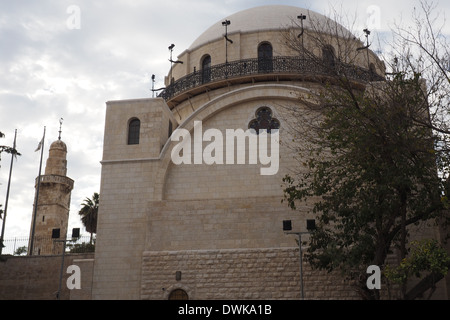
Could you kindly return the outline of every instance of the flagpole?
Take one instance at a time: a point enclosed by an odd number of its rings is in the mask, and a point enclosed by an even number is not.
[[[44,146],[45,136],[46,127],[44,125],[44,132],[43,137],[40,144],[41,153],[40,158],[39,172],[38,179],[37,188],[34,207],[33,220],[31,237],[30,242],[30,246],[29,250],[28,255],[33,255],[34,239],[36,221],[37,209],[38,204],[39,192],[41,181],[41,175],[42,163]]]
[[[9,196],[11,179],[13,166],[13,160],[16,153],[16,144],[17,130],[16,128],[15,133],[13,145],[13,150],[11,156],[11,161],[8,181],[6,198],[4,211],[2,228],[0,242],[0,255],[2,254],[4,238],[5,227],[6,221],[7,212]]]

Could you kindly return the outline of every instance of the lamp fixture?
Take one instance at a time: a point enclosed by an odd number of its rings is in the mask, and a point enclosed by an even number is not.
[[[307,18],[305,14],[304,16],[302,12],[298,17],[297,15],[297,19],[300,19],[301,23],[301,32],[298,36],[299,39],[303,34],[304,33],[303,20],[307,20],[305,19]]]

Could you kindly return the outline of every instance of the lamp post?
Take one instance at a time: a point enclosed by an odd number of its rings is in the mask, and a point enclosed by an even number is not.
[[[169,60],[171,64],[170,73],[169,85],[170,84],[172,84],[173,80],[172,72],[173,66],[173,64],[183,64],[183,61],[177,60],[178,61],[174,61],[172,56],[173,54],[173,50],[175,46],[174,44],[171,44],[168,48],[170,52],[170,58]]]
[[[73,228],[72,231],[72,239],[64,239],[60,240],[55,238],[59,238],[60,229],[53,229],[52,232],[52,237],[54,242],[62,242],[63,244],[63,248],[61,265],[60,270],[59,285],[58,290],[56,294],[57,300],[60,300],[62,284],[63,270],[64,266],[64,262],[66,247],[66,243],[69,241],[77,241],[80,236],[80,228]]]
[[[225,28],[225,33],[224,37],[226,41],[225,40],[226,48],[226,64],[228,64],[228,43],[229,41],[232,45],[233,41],[232,40],[228,38],[228,27],[231,23],[230,20],[226,20],[222,22],[222,24]]]
[[[301,23],[301,32],[298,36],[299,39],[301,36],[302,53],[302,57],[304,60],[304,50],[305,52],[304,43],[304,36],[303,38],[304,30],[303,21],[306,20],[307,16],[302,13],[296,18],[300,19]]]
[[[299,232],[291,231],[292,229],[292,224],[291,220],[284,220],[283,223],[283,231],[287,234],[294,234],[298,236],[299,248],[299,253],[300,273],[300,279],[301,295],[301,299],[304,300],[304,295],[303,274],[302,249],[302,243],[301,239],[302,235],[306,234],[310,234],[311,232],[315,230],[315,220],[313,219],[308,219],[307,222],[307,230],[309,231]]]

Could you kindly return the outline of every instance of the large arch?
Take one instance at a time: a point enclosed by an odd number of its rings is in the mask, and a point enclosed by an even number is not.
[[[238,89],[226,93],[211,100],[200,107],[181,123],[177,129],[181,128],[193,133],[194,121],[200,121],[205,122],[219,113],[238,104],[241,104],[261,99],[276,99],[282,101],[288,101],[293,102],[298,101],[300,95],[305,94],[310,94],[311,90],[307,88],[292,85],[280,84],[261,84]],[[167,181],[167,177],[171,162],[171,154],[173,147],[179,143],[175,141],[168,140],[161,153],[160,158],[160,166],[157,174],[155,180],[154,198],[156,201],[165,199],[165,192]]]

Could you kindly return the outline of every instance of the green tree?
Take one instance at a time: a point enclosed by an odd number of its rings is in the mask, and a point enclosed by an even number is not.
[[[288,175],[284,180],[287,184],[285,191],[287,203],[294,209],[298,200],[307,200],[314,197],[320,199],[312,205],[318,221],[318,228],[312,236],[307,258],[314,267],[330,270],[338,269],[350,275],[363,276],[368,265],[383,266],[389,252],[397,247],[403,259],[407,253],[408,227],[421,221],[428,221],[441,216],[443,205],[441,200],[442,184],[437,174],[435,153],[433,149],[433,136],[428,128],[416,125],[411,119],[411,115],[423,115],[423,107],[420,98],[421,83],[419,77],[407,79],[400,75],[384,86],[379,95],[355,94],[351,98],[343,94],[330,96],[330,91],[323,97],[323,103],[334,107],[321,109],[322,121],[317,127],[314,147],[304,162],[308,170],[296,180]],[[377,291],[368,291],[363,281],[360,288],[362,295],[368,298],[378,298]]]
[[[411,243],[412,247],[409,256],[402,260],[399,266],[393,267],[389,265],[386,267],[385,274],[386,278],[391,282],[399,284],[403,286],[411,277],[421,278],[423,273],[427,273],[428,275],[424,280],[430,282],[431,289],[428,298],[433,294],[436,288],[435,283],[447,274],[450,266],[450,257],[447,252],[443,249],[437,241],[433,239],[426,239],[419,241],[414,241]],[[421,294],[420,290],[409,291],[407,298],[411,299]]]
[[[385,266],[388,255],[396,251],[403,261],[409,254],[409,233],[412,227],[420,223],[439,223],[443,225],[449,221],[444,211],[448,196],[445,192],[444,184],[448,170],[448,131],[442,117],[449,96],[447,75],[434,73],[429,79],[429,65],[422,63],[428,57],[424,53],[414,62],[407,46],[403,45],[404,51],[391,67],[393,72],[385,81],[357,83],[351,80],[351,71],[338,67],[340,62],[355,56],[355,49],[347,44],[352,41],[341,34],[336,34],[332,40],[318,33],[317,39],[306,34],[306,39],[317,43],[318,47],[334,44],[336,64],[329,68],[328,78],[321,81],[322,85],[300,100],[302,107],[293,110],[292,119],[293,148],[299,153],[299,171],[285,176],[285,200],[292,209],[296,209],[300,201],[307,201],[318,222],[316,231],[312,234],[306,257],[312,267],[329,270],[339,270],[348,277],[360,280],[358,290],[363,298],[380,299],[378,290],[368,290],[365,280],[367,276],[366,270],[369,265]],[[300,45],[293,36],[302,53],[312,59],[315,53]],[[406,286],[402,283],[401,292],[402,298],[418,297],[406,291]],[[434,285],[432,281],[420,288],[422,293]]]
[[[89,244],[93,245],[92,244],[93,238],[93,234],[96,233],[98,213],[99,199],[99,193],[94,193],[91,200],[89,197],[85,199],[82,204],[82,208],[80,209],[79,214],[81,216],[81,220],[86,229],[91,235]]]
[[[82,242],[84,243],[79,244],[75,244],[70,246],[69,251],[72,253],[82,253],[95,252],[95,244]]]

